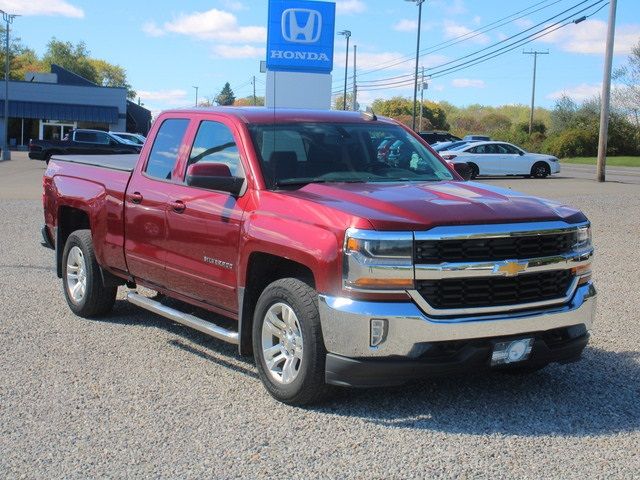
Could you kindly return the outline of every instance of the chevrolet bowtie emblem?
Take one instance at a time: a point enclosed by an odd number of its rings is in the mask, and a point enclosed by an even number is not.
[[[499,264],[495,265],[494,269],[494,273],[501,274],[507,276],[515,276],[522,272],[526,270],[528,266],[528,262],[514,262],[507,262],[503,264]]]

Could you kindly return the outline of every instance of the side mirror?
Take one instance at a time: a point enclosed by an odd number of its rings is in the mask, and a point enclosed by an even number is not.
[[[472,175],[472,171],[468,163],[464,162],[459,162],[457,163],[453,163],[453,167],[456,172],[457,173],[466,181],[470,180]]]
[[[212,190],[227,192],[233,195],[237,195],[241,192],[244,182],[244,178],[236,177],[232,176],[229,168],[226,164],[216,163],[206,163],[200,164],[196,163],[189,166],[187,170],[186,181],[187,185]]]
[[[523,151],[519,151],[519,155],[522,156],[526,155],[525,154]]]

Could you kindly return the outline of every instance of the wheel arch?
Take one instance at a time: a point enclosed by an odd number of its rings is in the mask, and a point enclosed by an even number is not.
[[[238,317],[239,349],[240,355],[249,355],[253,354],[251,340],[254,310],[259,296],[270,283],[285,278],[296,278],[309,284],[312,288],[316,288],[316,279],[311,268],[303,263],[264,251],[253,251],[248,258],[246,268],[246,286],[239,289],[239,312]]]

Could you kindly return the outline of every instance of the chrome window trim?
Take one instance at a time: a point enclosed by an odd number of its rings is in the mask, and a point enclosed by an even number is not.
[[[414,233],[415,241],[452,240],[463,240],[485,238],[501,238],[527,236],[547,235],[572,232],[584,227],[590,227],[590,221],[583,222],[576,224],[572,224],[562,221],[548,221],[546,222],[533,222],[506,224],[468,225],[445,226],[435,227],[426,231],[418,231]]]
[[[587,249],[580,251],[553,256],[523,259],[512,259],[496,261],[466,262],[445,262],[438,264],[415,264],[415,280],[431,280],[484,277],[505,276],[496,270],[500,267],[512,262],[516,262],[526,266],[526,270],[522,274],[546,272],[556,270],[563,270],[589,265],[593,254],[593,249]]]

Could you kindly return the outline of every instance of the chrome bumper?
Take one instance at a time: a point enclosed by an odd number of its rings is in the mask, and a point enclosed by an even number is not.
[[[319,295],[319,309],[324,342],[328,352],[351,358],[400,356],[412,358],[419,354],[421,343],[497,337],[544,331],[583,324],[587,329],[591,328],[594,319],[596,303],[596,290],[590,283],[579,287],[570,302],[559,307],[533,311],[507,313],[472,317],[438,318],[426,316],[413,302],[376,302],[352,300],[348,298]],[[386,319],[389,325],[384,340],[378,347],[370,347],[370,319]]]

